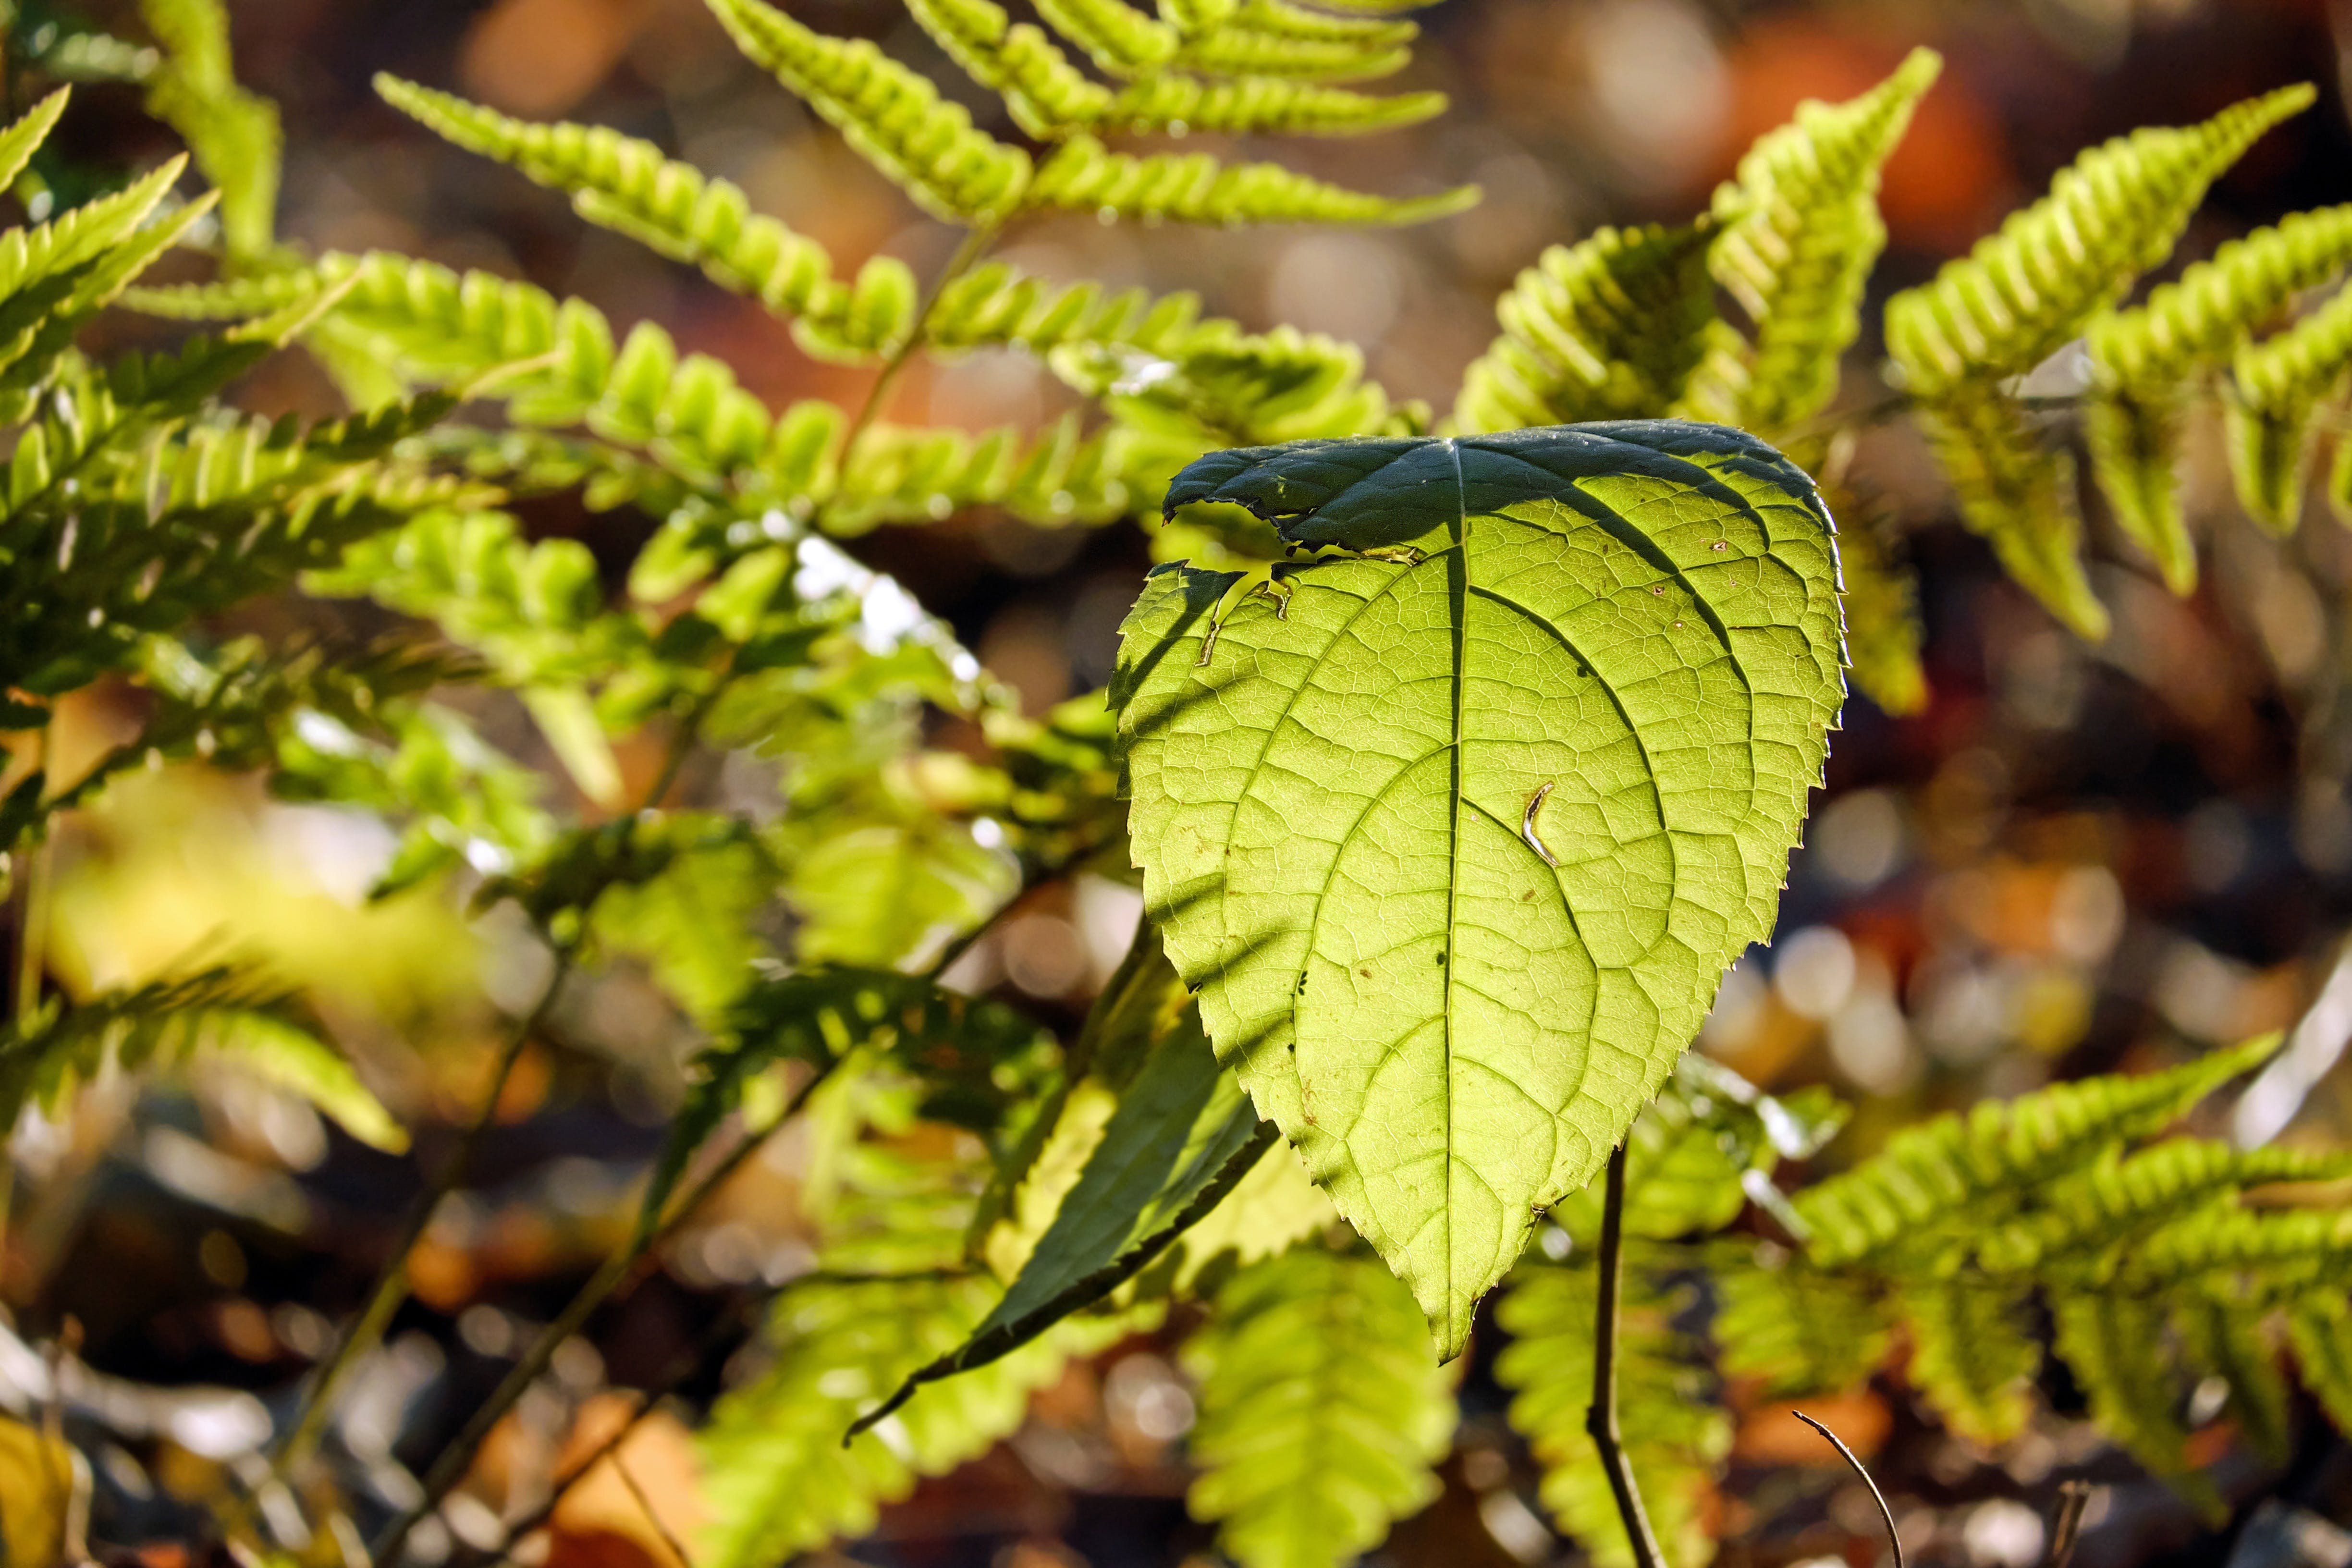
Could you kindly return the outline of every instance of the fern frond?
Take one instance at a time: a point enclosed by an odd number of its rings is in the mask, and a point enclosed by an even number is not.
[[[751,1082],[783,1061],[820,1066],[863,1054],[879,1061],[925,1066],[925,1096],[918,1111],[927,1119],[986,1133],[1003,1121],[1010,1092],[1035,1082],[1055,1053],[1051,1037],[1008,1006],[949,992],[919,976],[857,968],[813,969],[759,982],[732,1000],[716,1044],[697,1058],[685,1104],[672,1120],[665,1152],[656,1163],[641,1211],[657,1217],[696,1152],[729,1116],[742,1107]]]
[[[2090,150],[2057,175],[2047,196],[2012,216],[1964,258],[1946,264],[1929,284],[1897,294],[1886,306],[1887,347],[1914,395],[1931,399],[1968,379],[2023,374],[2077,332],[2095,312],[2116,302],[2137,277],[2166,256],[2210,184],[2269,128],[2313,102],[2314,89],[2300,84],[2241,102],[2196,127],[2144,129]]]
[[[1144,75],[1166,66],[1180,47],[1181,36],[1165,23],[1118,0],[1039,0],[1035,9],[1047,25],[1108,74],[1120,79]]]
[[[1707,254],[1716,231],[1712,218],[1686,227],[1602,228],[1572,247],[1552,247],[1497,303],[1496,315],[1505,331],[1467,371],[1454,414],[1463,431],[1476,433],[1544,424],[1662,416],[1679,395],[1703,352],[1707,325],[1714,318]]]
[[[455,711],[428,703],[412,708],[373,705],[371,715],[387,738],[375,740],[351,720],[317,708],[298,708],[276,731],[273,788],[293,798],[319,799],[374,810],[405,825],[393,858],[369,896],[385,899],[459,865],[483,876],[504,874],[541,860],[554,839],[554,824],[537,803],[543,777],[488,746]]]
[[[54,1110],[76,1084],[89,1080],[110,1059],[128,1070],[184,1056],[207,1041],[233,1032],[247,1020],[283,1016],[293,995],[288,988],[236,964],[218,963],[133,986],[109,990],[73,1004],[52,995],[23,1017],[0,1027],[0,1111],[12,1121],[28,1104]]]
[[[232,258],[259,258],[271,250],[284,141],[275,104],[238,85],[232,66],[227,14],[221,0],[141,0],[141,16],[162,47],[162,66],[148,78],[148,110],[173,127],[188,145],[199,169],[221,195],[222,237]]]
[[[828,532],[856,534],[887,521],[937,521],[970,506],[996,505],[1031,522],[1047,526],[1109,521],[1133,509],[1136,498],[1125,475],[1124,441],[1116,428],[1089,438],[1082,435],[1076,416],[1069,416],[1034,434],[1003,426],[974,437],[952,429],[870,426],[845,463],[836,491],[820,515]]]
[[[2057,1179],[2036,1192],[2036,1212],[1985,1237],[1979,1253],[1988,1267],[2021,1274],[2071,1258],[2096,1257],[2116,1243],[2222,1195],[2266,1184],[2333,1181],[2352,1177],[2352,1156],[2274,1145],[2243,1152],[2216,1141],[2177,1136],[2126,1157],[2110,1153],[2084,1170]]]
[[[1029,156],[974,128],[966,110],[941,99],[929,80],[885,55],[868,40],[835,38],[816,33],[761,0],[708,0],[745,56],[769,71],[842,133],[845,141],[933,216],[948,221],[993,226],[1020,205],[1033,174]]]
[[[1411,60],[1406,44],[1419,33],[1415,23],[1334,16],[1286,4],[1286,0],[1245,0],[1223,25],[1183,40],[1175,56],[1176,65],[1213,77],[1248,75],[1297,78],[1319,82],[1370,79],[1393,74]]]
[[[1605,1568],[1628,1568],[1633,1554],[1584,1422],[1591,1399],[1596,1274],[1591,1268],[1521,1267],[1497,1308],[1497,1322],[1513,1336],[1496,1363],[1496,1379],[1514,1393],[1507,1416],[1545,1468],[1540,1498],[1560,1525]],[[1730,1418],[1707,1394],[1707,1380],[1690,1346],[1668,1323],[1673,1303],[1660,1299],[1638,1268],[1625,1278],[1616,1361],[1622,1441],[1668,1562],[1698,1563],[1706,1558],[1707,1538],[1702,1518],[1717,1468],[1730,1449]]]
[[[1362,353],[1355,345],[1284,327],[1264,334],[1246,334],[1230,321],[1213,320],[1165,355],[1120,345],[1075,344],[1053,355],[1050,363],[1062,379],[1088,396],[1102,399],[1123,423],[1143,432],[1200,444],[1179,458],[1180,466],[1206,446],[1259,444],[1315,437],[1358,435],[1384,429],[1397,416],[1381,387],[1362,379]]]
[[[320,274],[306,268],[203,283],[134,287],[125,290],[120,300],[131,310],[166,319],[194,321],[245,321],[282,310],[317,293],[322,285]]]
[[[2298,523],[2308,477],[2314,418],[2320,405],[2342,387],[2352,366],[2352,288],[2347,288],[2289,329],[2237,351],[2224,409],[2231,468],[2242,505],[2253,519],[2281,537],[2292,533]]]
[[[1732,423],[1769,435],[1818,414],[1836,393],[1839,359],[1857,335],[1863,288],[1885,239],[1875,200],[1881,168],[1908,128],[1913,110],[1941,72],[1941,57],[1925,47],[1915,49],[1890,78],[1865,94],[1836,106],[1807,100],[1791,123],[1763,136],[1742,158],[1735,180],[1717,191],[1714,210],[1723,226],[1710,258],[1711,269],[1753,322],[1753,341],[1737,340],[1710,366],[1710,378],[1723,384],[1722,409]]]
[[[2352,205],[2299,214],[2222,247],[2211,259],[2189,267],[2178,281],[2158,287],[2142,307],[2095,317],[2084,334],[2093,366],[2094,394],[2086,407],[2086,434],[2098,481],[2124,530],[2151,551],[2173,592],[2185,594],[2194,586],[2197,562],[2179,514],[2177,464],[2184,382],[2243,342],[2297,293],[2326,282],[2352,262]]]
[[[1872,516],[1848,505],[1832,510],[1840,518],[1839,557],[1844,589],[1847,653],[1854,683],[1887,714],[1911,716],[1926,710],[1929,696],[1922,658],[1924,630],[1919,620],[1916,575]]]
[[[2339,1282],[2319,1288],[2292,1301],[2286,1315],[2287,1330],[2302,1384],[2310,1391],[2340,1432],[2352,1432],[2352,1300],[2347,1300],[2347,1289]]]
[[[2192,1465],[2185,1452],[2189,1435],[2178,1414],[2185,1392],[2167,1349],[2164,1310],[2151,1302],[2108,1295],[2061,1295],[2053,1301],[2054,1349],[2087,1394],[2092,1413],[2105,1431],[2148,1470],[2165,1479],[2210,1522],[2225,1521],[2229,1511],[2210,1480]]]
[[[744,192],[727,181],[709,179],[692,165],[667,159],[655,145],[595,125],[527,122],[380,72],[373,82],[380,97],[447,141],[515,168],[537,184],[565,193],[583,217],[638,240],[664,255],[697,266],[722,287],[754,297],[780,316],[836,317],[847,308],[847,291],[832,278],[830,258],[821,246],[774,219],[751,211]]]
[[[1031,1391],[1056,1376],[1068,1352],[1064,1339],[1049,1335],[984,1368],[935,1386],[876,1428],[844,1444],[843,1436],[860,1411],[890,1393],[912,1370],[959,1343],[995,1292],[987,1279],[925,1277],[849,1283],[816,1282],[796,1287],[780,1299],[770,1326],[774,1358],[756,1379],[722,1395],[698,1441],[703,1492],[712,1520],[697,1544],[696,1561],[706,1568],[758,1568],[873,1529],[881,1505],[907,1497],[919,1476],[941,1474],[982,1452],[1020,1426]]]
[[[1897,1289],[1897,1307],[1913,1342],[1909,1378],[1954,1432],[1981,1444],[1997,1445],[2021,1433],[2030,1415],[2029,1385],[2040,1363],[2041,1351],[2018,1323],[2022,1294],[2021,1288],[1969,1279],[1906,1279]]]
[[[2222,1379],[2230,1390],[2227,1408],[2255,1451],[2270,1463],[2284,1466],[2291,1455],[2293,1439],[2290,1394],[2263,1309],[2231,1297],[2207,1292],[2189,1292],[2171,1304],[2169,1319],[2190,1368],[2196,1373]]]
[[[476,504],[481,498],[477,487],[395,471],[367,461],[415,425],[446,412],[447,400],[436,400],[389,420],[324,426],[302,434],[290,422],[246,421],[205,428],[156,444],[140,468],[113,471],[103,485],[89,483],[69,510],[29,505],[5,530],[28,547],[0,587],[0,677],[30,692],[69,690],[132,657],[142,635],[171,629],[336,560],[353,542],[431,512]],[[47,489],[52,476],[44,440],[22,442],[11,465],[10,491],[28,501]]]
[[[2352,1258],[2352,1210],[2300,1209],[2260,1210],[2217,1203],[2159,1226],[2139,1241],[2120,1262],[2116,1279],[2125,1289],[2162,1291],[2190,1282],[2234,1279],[2263,1300],[2296,1295],[2315,1279],[2341,1280]]]
[[[2158,1073],[2055,1085],[2008,1101],[1986,1101],[1966,1113],[1941,1116],[1898,1132],[1870,1161],[1806,1189],[1792,1201],[1813,1234],[1811,1255],[1823,1265],[1855,1260],[1893,1247],[1913,1230],[1959,1213],[1969,1202],[1995,1191],[2042,1181],[2082,1165],[2116,1142],[2153,1134],[2227,1080],[2253,1068],[2277,1049],[2278,1037],[2271,1034]]]
[[[1803,1259],[1751,1243],[1729,1241],[1710,1255],[1710,1272],[1719,1291],[1719,1307],[1712,1331],[1725,1374],[1762,1378],[1765,1391],[1774,1396],[1843,1393],[1868,1375],[1885,1357],[1893,1324],[1881,1291],[1871,1280],[1813,1268]]]
[[[1378,96],[1264,75],[1207,80],[1167,70],[1126,85],[1103,110],[1092,128],[1105,132],[1181,133],[1194,131],[1232,133],[1339,135],[1369,133],[1423,122],[1444,111],[1448,100],[1443,92],[1424,91]]]
[[[1156,299],[1139,287],[1107,296],[1092,280],[1059,287],[994,261],[952,279],[941,290],[929,313],[927,338],[933,346],[950,351],[995,344],[1015,345],[1041,353],[1068,343],[1128,344],[1151,352],[1167,352],[1185,342],[1198,322],[1199,297],[1185,291]]]
[[[1381,1542],[1391,1521],[1416,1511],[1442,1490],[1431,1468],[1447,1449],[1456,1418],[1449,1378],[1431,1355],[1426,1321],[1408,1292],[1379,1263],[1306,1247],[1243,1268],[1217,1295],[1215,1312],[1184,1346],[1183,1361],[1201,1388],[1201,1415],[1190,1439],[1190,1454],[1202,1471],[1187,1496],[1194,1518],[1218,1523],[1220,1549],[1245,1568],[1336,1568]]]
[[[731,369],[706,354],[683,355],[659,326],[642,322],[616,350],[611,327],[600,312],[577,299],[560,301],[530,285],[378,252],[364,257],[330,256],[320,263],[319,275],[347,287],[326,322],[365,347],[374,362],[404,382],[469,383],[503,370],[483,391],[507,401],[511,417],[528,426],[583,425],[606,439],[642,447],[660,462],[698,484],[723,490],[761,468],[780,433],[762,403],[737,384]]]
[[[2211,258],[2189,266],[2177,280],[2157,287],[2140,307],[2103,315],[2090,323],[2084,341],[2096,377],[2105,384],[2142,392],[2170,387],[2199,368],[2221,361],[2301,293],[2329,282],[2352,265],[2352,204],[2301,212],[2221,246]]]
[[[1051,140],[1072,128],[1097,123],[1112,102],[1113,92],[1079,71],[1044,31],[1027,23],[1012,24],[1003,9],[989,0],[908,0],[908,8],[922,27],[973,80],[1001,96],[1020,129],[1042,140]]]
[[[12,185],[50,133],[69,100],[71,89],[61,87],[36,104],[29,111],[0,132],[0,186]]]
[[[1962,522],[1989,541],[2004,570],[2075,634],[2094,642],[2105,637],[2109,616],[2092,590],[2081,556],[2082,523],[2076,502],[2074,465],[2071,455],[2048,446],[2025,423],[2020,406],[1985,383],[1958,384],[1917,409],[1918,420],[1953,485]]]
[[[1475,186],[1423,197],[1389,198],[1340,187],[1267,162],[1229,165],[1206,153],[1139,155],[1111,152],[1090,134],[1067,139],[1037,170],[1028,193],[1028,204],[1128,217],[1235,226],[1251,224],[1402,225],[1422,222],[1461,210],[1476,200]]]

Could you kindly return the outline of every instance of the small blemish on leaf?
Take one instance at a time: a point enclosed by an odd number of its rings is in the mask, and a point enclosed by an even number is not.
[[[1556,858],[1537,835],[1536,817],[1540,808],[1555,786],[1555,783],[1548,781],[1537,789],[1527,803],[1523,816],[1521,833],[1523,839],[1549,866],[1556,868],[1559,863]]]
[[[1358,972],[1360,977],[1369,979],[1372,977],[1373,971],[1368,966],[1359,968]]]

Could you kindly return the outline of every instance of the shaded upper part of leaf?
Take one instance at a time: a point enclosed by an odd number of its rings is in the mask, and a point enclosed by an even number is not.
[[[1233,502],[1274,525],[1286,543],[1297,547],[1332,546],[1360,552],[1410,546],[1441,539],[1460,516],[1487,514],[1521,500],[1558,495],[1561,482],[1606,476],[1641,476],[1693,488],[1747,510],[1714,475],[1689,460],[1701,456],[1752,467],[1755,477],[1808,494],[1812,482],[1787,458],[1759,439],[1727,426],[1681,420],[1643,420],[1541,426],[1477,437],[1302,441],[1211,453],[1183,468],[1167,491],[1166,512],[1194,502]]]

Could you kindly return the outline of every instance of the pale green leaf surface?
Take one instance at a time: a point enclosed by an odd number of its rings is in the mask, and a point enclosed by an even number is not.
[[[1239,578],[1176,565],[1156,571],[1125,627],[1118,684],[1135,850],[1152,911],[1223,1058],[1353,1225],[1414,1289],[1445,1354],[1460,1350],[1475,1301],[1519,1254],[1535,1215],[1587,1182],[1692,1037],[1729,962],[1771,928],[1779,887],[1843,694],[1831,522],[1804,475],[1755,439],[1717,426],[1657,421],[1534,430],[1476,438],[1315,442],[1212,455],[1181,475],[1168,501],[1235,500],[1274,522],[1290,544],[1383,551],[1276,568],[1268,588],[1234,599],[1212,639],[1213,611]]]

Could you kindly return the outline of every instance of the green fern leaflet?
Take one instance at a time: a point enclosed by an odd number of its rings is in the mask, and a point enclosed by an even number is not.
[[[1767,446],[1719,426],[1663,421],[1542,428],[1483,438],[1314,441],[1211,455],[1177,478],[1167,504],[1235,501],[1275,525],[1288,546],[1337,552],[1255,578],[1173,565],[1156,571],[1126,625],[1118,683],[1135,856],[1171,958],[1199,994],[1213,1045],[1349,1218],[1417,1294],[1445,1355],[1461,1350],[1475,1303],[1522,1250],[1533,1216],[1590,1179],[1691,1039],[1730,960],[1770,930],[1779,887],[1843,696],[1833,531],[1810,480]]]

